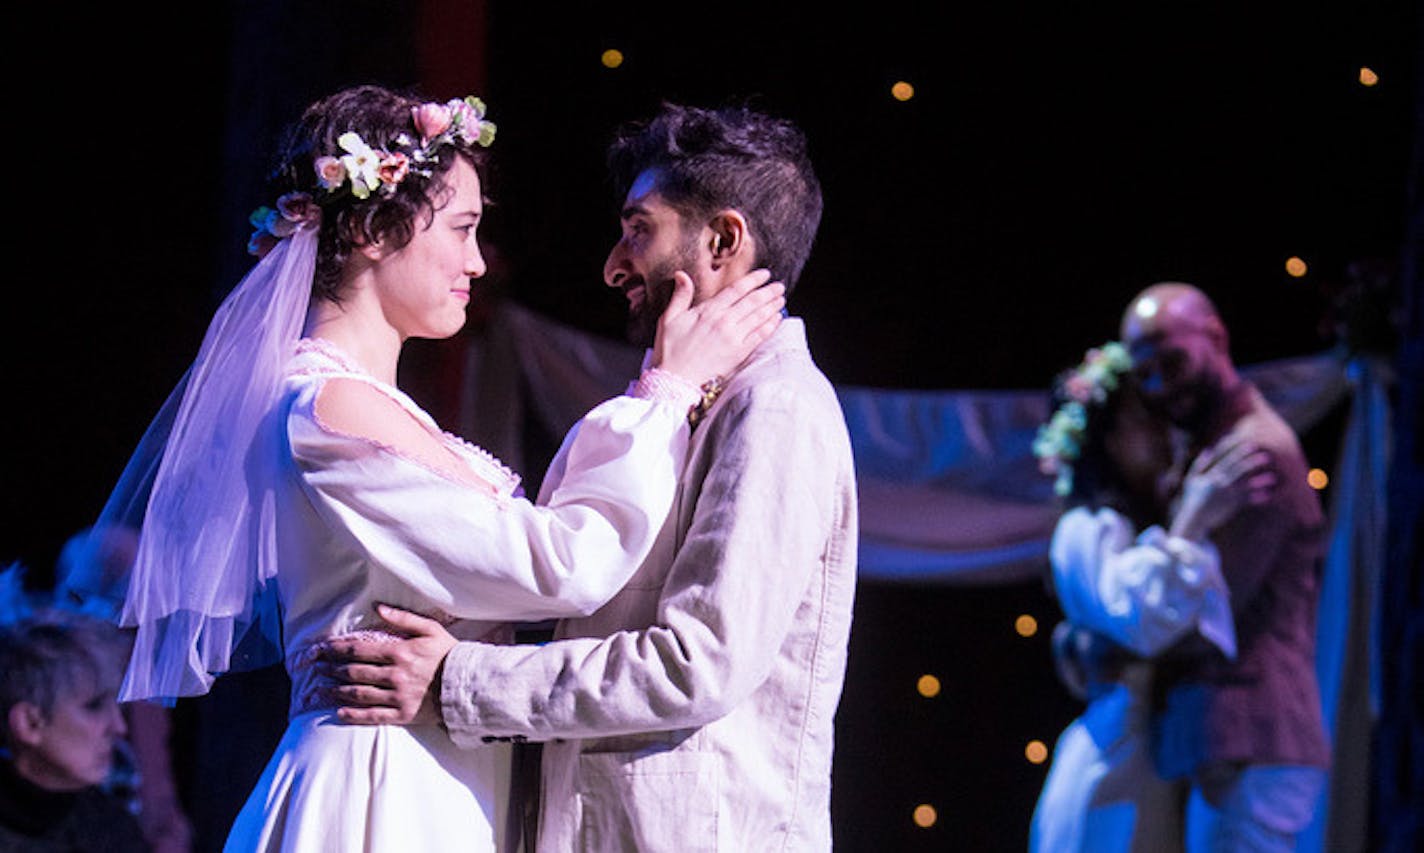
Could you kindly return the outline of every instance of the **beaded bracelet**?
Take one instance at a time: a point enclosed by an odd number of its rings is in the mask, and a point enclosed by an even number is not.
[[[660,368],[652,368],[644,371],[636,382],[631,385],[628,392],[630,396],[677,405],[684,404],[688,406],[688,422],[695,427],[723,389],[721,377],[715,377],[699,386],[695,385],[677,374]]]

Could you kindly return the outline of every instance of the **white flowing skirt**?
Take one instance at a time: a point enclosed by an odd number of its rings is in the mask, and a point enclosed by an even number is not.
[[[440,727],[360,726],[340,724],[332,711],[312,711],[292,719],[265,771],[237,818],[225,846],[225,853],[280,851],[295,853],[380,853],[384,851],[475,851],[492,853],[501,849],[510,787],[510,748],[501,744],[469,750],[458,748]]]
[[[1177,783],[1161,779],[1153,768],[1148,727],[1150,701],[1146,691],[1148,669],[1139,665],[1124,672],[1124,680],[1102,696],[1095,698],[1058,738],[1051,766],[1031,820],[1029,853],[1171,853],[1182,850],[1183,791]]]

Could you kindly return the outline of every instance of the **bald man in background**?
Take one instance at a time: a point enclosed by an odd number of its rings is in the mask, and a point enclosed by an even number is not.
[[[1192,285],[1170,282],[1151,285],[1131,301],[1122,321],[1122,340],[1131,353],[1147,404],[1182,431],[1187,445],[1181,459],[1190,460],[1206,447],[1240,438],[1268,452],[1278,485],[1270,501],[1244,509],[1212,535],[1230,591],[1239,648],[1238,659],[1230,661],[1199,638],[1185,641],[1161,657],[1152,729],[1155,764],[1163,777],[1190,779],[1192,791],[1187,811],[1186,850],[1293,850],[1297,835],[1310,824],[1331,756],[1323,725],[1314,662],[1316,613],[1323,551],[1323,516],[1317,495],[1307,484],[1307,467],[1297,437],[1251,383],[1240,377],[1230,357],[1228,332],[1208,297]]]

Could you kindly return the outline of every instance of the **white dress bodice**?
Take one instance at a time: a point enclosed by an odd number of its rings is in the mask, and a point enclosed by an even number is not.
[[[508,752],[500,746],[460,750],[441,727],[343,726],[313,688],[312,651],[333,636],[380,628],[374,604],[386,603],[441,618],[455,637],[475,639],[506,623],[587,614],[614,595],[644,560],[670,508],[688,445],[687,407],[674,400],[619,396],[597,406],[564,441],[568,468],[558,488],[535,504],[518,493],[519,478],[489,454],[445,433],[403,392],[364,373],[356,363],[326,341],[304,340],[290,364],[272,425],[285,449],[264,510],[276,514],[277,575],[287,668],[293,679],[292,723],[228,837],[228,850],[497,849],[508,779]],[[398,449],[337,431],[321,421],[316,404],[324,384],[338,378],[372,384],[443,441],[475,475],[456,478],[433,469]]]

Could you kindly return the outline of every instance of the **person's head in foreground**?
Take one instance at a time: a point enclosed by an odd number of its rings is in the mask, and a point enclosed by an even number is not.
[[[116,741],[127,732],[116,696],[120,669],[117,635],[110,625],[75,615],[39,614],[0,627],[0,708],[4,721],[4,748],[15,773],[37,787],[50,791],[75,791],[102,783],[111,771]]]

